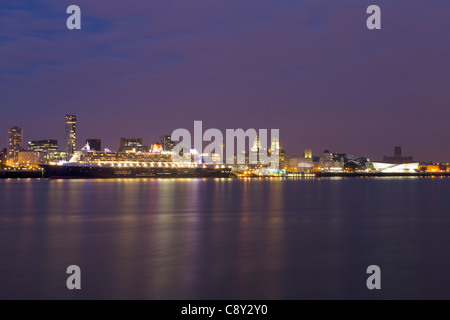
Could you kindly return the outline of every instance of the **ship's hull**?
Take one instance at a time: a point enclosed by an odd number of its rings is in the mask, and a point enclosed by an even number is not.
[[[49,178],[98,178],[102,179],[121,178],[230,178],[231,168],[205,168],[201,167],[195,168],[185,167],[187,168],[179,167],[110,167],[88,166],[64,165],[60,166],[56,165],[42,165],[44,172],[44,177]]]

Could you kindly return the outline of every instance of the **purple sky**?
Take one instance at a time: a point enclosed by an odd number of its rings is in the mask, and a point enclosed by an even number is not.
[[[0,5],[0,138],[0,147],[7,146],[7,128],[16,125],[23,127],[25,140],[57,138],[63,148],[65,113],[75,113],[78,118],[78,148],[86,138],[101,138],[105,147],[117,149],[120,137],[142,137],[147,145],[177,128],[192,129],[194,120],[202,120],[204,128],[279,128],[281,141],[288,155],[300,155],[305,148],[311,148],[316,156],[326,149],[379,159],[393,153],[394,146],[401,145],[405,154],[423,161],[450,161],[449,137],[450,99],[450,1],[446,0],[308,0],[201,0],[65,1],[43,0],[36,1],[4,0]],[[82,12],[82,31],[66,30],[66,7],[71,4],[80,5]],[[375,3],[382,8],[382,30],[370,31],[366,28],[366,7]]]

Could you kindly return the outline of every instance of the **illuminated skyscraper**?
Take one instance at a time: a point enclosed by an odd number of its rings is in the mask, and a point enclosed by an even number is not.
[[[305,149],[304,156],[305,159],[312,159],[312,149]]]
[[[8,143],[9,147],[8,152],[8,160],[18,161],[17,160],[19,151],[22,149],[23,131],[22,129],[16,126],[14,127],[9,129],[8,132]]]
[[[165,136],[160,136],[160,139],[162,147],[164,151],[172,151],[175,146],[175,143],[171,140],[171,136],[169,135],[163,135]]]
[[[259,136],[256,136],[255,140],[253,140],[253,143],[251,149],[250,147],[249,156],[249,164],[251,165],[255,165],[259,166],[260,164],[260,152],[262,152],[261,147]],[[251,141],[248,142],[251,143]]]
[[[66,129],[65,151],[69,156],[73,154],[75,152],[76,148],[76,116],[72,114],[66,114],[66,122],[65,131]]]

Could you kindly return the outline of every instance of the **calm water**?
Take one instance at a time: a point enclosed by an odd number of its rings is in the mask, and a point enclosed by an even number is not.
[[[354,179],[288,180],[62,180],[0,180],[0,298],[75,299],[80,298],[113,299],[117,298],[158,299],[295,299],[330,298],[450,298],[450,179],[399,178],[391,179]],[[75,292],[66,289],[66,267],[73,264],[80,265],[82,272],[82,290]],[[382,273],[382,291],[369,291],[366,287],[366,267],[372,264],[380,265]]]

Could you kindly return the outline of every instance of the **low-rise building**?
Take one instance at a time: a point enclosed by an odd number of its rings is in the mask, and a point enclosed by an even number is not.
[[[119,152],[148,152],[149,150],[148,146],[144,146],[142,138],[121,138],[120,141],[120,145]]]
[[[296,157],[286,158],[285,161],[285,168],[287,172],[295,172],[304,173],[311,172],[313,169],[313,161],[312,150],[310,149],[305,149],[305,151],[302,157]]]
[[[436,164],[432,163],[434,164],[420,164],[418,170],[422,172],[431,173],[447,172],[447,166],[444,164]]]
[[[336,154],[332,153],[327,150],[325,150],[323,154],[317,162],[314,162],[314,168],[313,170],[317,172],[339,172],[344,171],[345,165],[344,155],[340,154]]]
[[[46,152],[44,156],[44,163],[58,162],[67,160],[68,156],[66,152],[57,151],[53,151],[51,152]]]
[[[22,150],[18,152],[18,164],[21,165],[36,165],[43,162],[44,158],[44,154],[43,152],[24,150]]]
[[[413,163],[395,164],[391,163],[387,163],[373,162],[373,166],[376,171],[384,173],[416,173],[419,169],[419,162]]]
[[[286,171],[289,172],[311,172],[313,168],[313,159],[311,158],[299,157],[295,157],[291,158],[287,158],[286,161]]]
[[[47,140],[40,140],[32,141],[28,142],[28,150],[30,151],[45,152],[53,152],[58,150],[58,141],[54,139],[49,139]]]
[[[6,166],[7,160],[7,149],[5,148],[0,151],[0,166]]]

